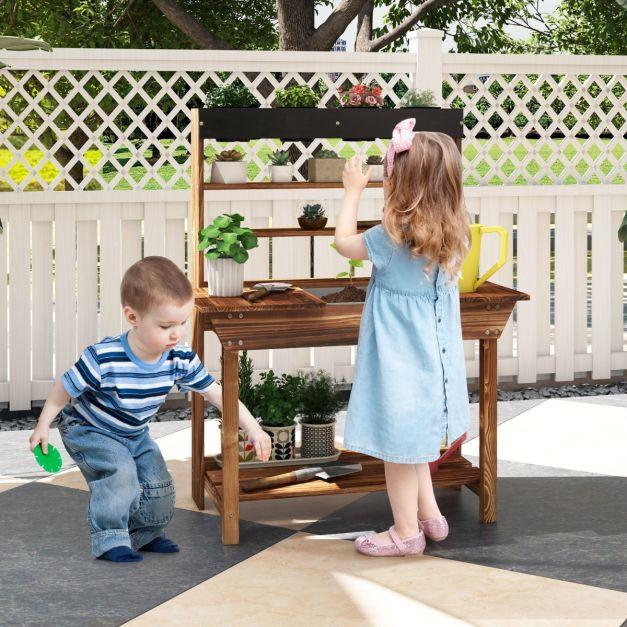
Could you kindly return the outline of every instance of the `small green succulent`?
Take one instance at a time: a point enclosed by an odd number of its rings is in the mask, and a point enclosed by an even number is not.
[[[290,156],[288,151],[280,150],[276,150],[270,155],[269,159],[271,164],[275,166],[284,166],[290,164]]]
[[[224,150],[217,154],[214,160],[224,162],[234,162],[239,161],[243,158],[243,154],[236,150]]]
[[[367,158],[366,164],[369,165],[381,165],[383,164],[383,160],[381,156],[377,155],[369,155]]]
[[[313,154],[314,158],[319,159],[336,159],[340,158],[336,152],[332,150],[325,149],[320,147],[321,148],[316,149]]]
[[[303,206],[302,211],[301,217],[305,217],[309,219],[314,219],[324,217],[325,212],[321,204],[308,204]]]

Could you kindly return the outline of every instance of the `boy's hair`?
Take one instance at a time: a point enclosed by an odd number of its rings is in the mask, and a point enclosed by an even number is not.
[[[191,284],[185,275],[173,261],[161,256],[148,256],[136,262],[128,268],[123,277],[120,289],[121,302],[123,307],[128,305],[140,314],[144,314],[152,308],[165,302],[174,302],[178,305],[183,305],[193,298],[193,290]]]
[[[434,263],[439,263],[452,278],[458,274],[469,249],[470,235],[469,221],[464,202],[461,175],[461,155],[452,138],[442,132],[415,132],[410,150],[396,154],[391,176],[386,179],[387,195],[383,218],[383,224],[386,231],[397,244],[407,243],[413,256],[425,255],[429,260],[424,270],[427,275]]]

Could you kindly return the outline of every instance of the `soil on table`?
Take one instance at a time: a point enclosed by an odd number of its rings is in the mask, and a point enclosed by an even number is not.
[[[365,302],[366,290],[349,285],[343,288],[342,290],[326,295],[320,297],[322,300],[328,303],[333,302],[333,303],[346,302]]]

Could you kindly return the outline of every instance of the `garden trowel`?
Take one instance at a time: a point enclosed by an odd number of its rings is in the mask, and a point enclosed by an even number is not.
[[[240,481],[241,488],[245,491],[250,491],[262,488],[273,487],[295,483],[305,482],[317,478],[328,480],[349,474],[359,472],[363,469],[361,464],[344,464],[340,465],[321,467],[309,467],[278,475]]]
[[[281,282],[261,282],[252,286],[253,291],[243,293],[242,296],[250,302],[253,302],[267,295],[272,291],[284,291],[287,289],[292,287],[293,284]]]

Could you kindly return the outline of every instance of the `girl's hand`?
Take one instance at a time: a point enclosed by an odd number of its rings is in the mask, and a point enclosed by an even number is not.
[[[370,165],[364,174],[362,171],[361,160],[359,156],[355,156],[346,161],[342,176],[344,188],[347,191],[352,191],[361,192],[368,183],[372,169]]]
[[[271,438],[267,433],[260,428],[259,428],[249,433],[249,439],[253,445],[257,458],[263,461],[268,461],[270,456],[271,444]]]
[[[42,424],[37,424],[34,430],[29,439],[29,444],[31,452],[33,452],[37,445],[41,443],[42,450],[47,456],[47,450],[49,438],[49,426]]]

